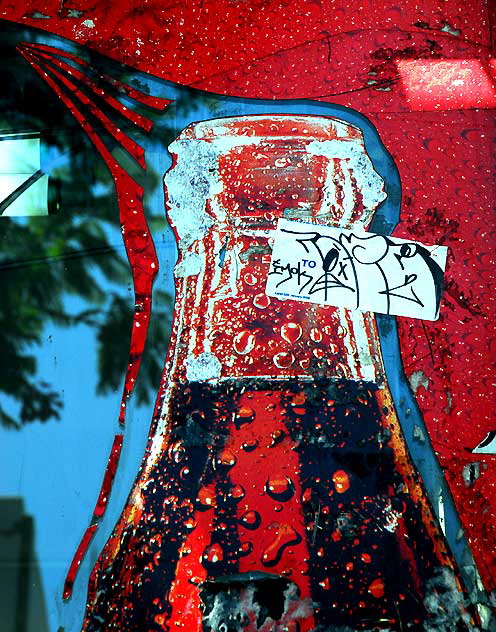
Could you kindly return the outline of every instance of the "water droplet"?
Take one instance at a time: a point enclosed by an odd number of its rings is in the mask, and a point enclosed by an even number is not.
[[[274,566],[279,562],[285,549],[289,546],[301,542],[302,538],[289,524],[279,524],[276,528],[276,533],[273,541],[264,551],[262,555],[261,561],[264,566]]]
[[[207,563],[211,564],[223,561],[224,557],[224,551],[219,543],[213,543],[205,548],[202,558],[202,562],[203,564]]]
[[[273,475],[275,476],[270,476],[265,485],[265,490],[268,495],[275,500],[280,501],[288,501],[293,495],[295,490],[294,483],[287,476],[279,475]]]
[[[338,493],[345,493],[350,487],[350,483],[348,474],[343,470],[336,470],[333,475],[332,478],[335,488]]]
[[[169,451],[169,455],[176,464],[183,460],[186,451],[184,447],[180,442],[176,442],[170,446]]]
[[[304,358],[299,361],[300,366],[303,370],[307,370],[309,368],[310,364],[310,359],[308,358]]]
[[[198,501],[203,509],[210,509],[216,505],[216,493],[214,485],[210,485],[201,488],[198,492]]]
[[[283,430],[279,429],[278,429],[274,431],[273,431],[270,436],[271,438],[271,442],[269,446],[270,447],[274,447],[276,446],[283,441],[286,434]]]
[[[232,451],[228,449],[225,449],[217,456],[216,463],[217,468],[222,467],[229,468],[234,466],[236,462],[236,457]]]
[[[241,446],[242,449],[247,452],[251,452],[255,450],[258,447],[259,443],[257,439],[251,439],[251,440],[243,442]]]
[[[185,480],[190,472],[190,471],[189,467],[185,466],[181,468],[180,473],[180,478],[184,480],[184,478]]]
[[[257,511],[249,510],[242,514],[242,515],[239,519],[240,524],[247,529],[251,530],[255,530],[260,526],[261,522],[261,516]]]
[[[325,590],[329,590],[330,588],[330,582],[328,577],[326,577],[323,581],[319,582],[319,586],[320,586]]]
[[[254,349],[256,341],[256,337],[253,333],[246,330],[243,330],[234,337],[233,345],[235,352],[241,355],[245,355],[249,353]]]
[[[240,556],[242,557],[250,554],[253,550],[253,543],[247,541],[247,542],[240,543],[240,545],[238,551]]]
[[[289,368],[293,363],[295,359],[294,355],[292,353],[282,352],[277,354],[273,357],[273,361],[276,367],[284,369],[285,368]]]
[[[292,397],[291,401],[291,405],[294,406],[300,406],[304,404],[305,404],[307,398],[306,397],[305,393],[297,393]]]
[[[245,495],[245,491],[243,487],[239,484],[235,484],[231,490],[230,492],[230,496],[237,502],[241,500]]]
[[[319,348],[314,348],[312,354],[313,352],[314,357],[315,357],[318,359],[322,359],[325,355],[325,353],[323,349]]]
[[[257,294],[253,299],[253,302],[254,306],[260,309],[265,309],[269,306],[270,302],[270,301],[269,297],[265,294],[263,293],[259,293],[261,294]]]
[[[248,285],[253,286],[257,284],[258,280],[256,276],[251,273],[248,272],[244,274],[243,279]]]
[[[309,487],[303,491],[302,498],[302,502],[305,503],[310,503],[312,499],[312,489]]]
[[[313,342],[321,342],[323,337],[321,329],[313,328],[310,331],[310,337]]]
[[[305,415],[306,413],[306,408],[302,407],[295,407],[294,406],[293,411],[296,415]]]
[[[302,334],[302,328],[298,323],[290,322],[285,324],[281,328],[281,335],[284,340],[291,344],[293,344],[298,341]]]
[[[256,414],[253,408],[246,406],[241,406],[236,413],[234,419],[234,423],[238,429],[242,424],[251,423],[255,418]]]
[[[382,579],[378,578],[374,580],[373,580],[369,586],[368,591],[372,595],[377,598],[380,598],[384,596],[384,583]]]

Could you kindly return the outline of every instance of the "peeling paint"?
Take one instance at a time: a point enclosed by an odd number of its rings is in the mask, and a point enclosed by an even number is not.
[[[202,258],[197,253],[193,252],[187,252],[183,257],[179,263],[175,266],[174,270],[174,274],[177,278],[181,278],[198,275],[202,269]]]
[[[413,392],[416,396],[418,389],[422,386],[425,390],[429,390],[429,379],[425,373],[421,370],[413,372],[409,377],[409,382]]]
[[[208,352],[204,352],[195,357],[189,357],[186,361],[186,373],[188,380],[193,382],[200,381],[212,380],[220,378],[222,370],[222,366],[220,360],[212,353]]]
[[[426,439],[425,435],[423,430],[419,425],[415,424],[413,432],[413,437],[422,443],[424,443]]]
[[[477,460],[477,462],[472,462],[467,464],[463,466],[462,476],[466,486],[471,488],[479,478],[481,474],[480,464]]]
[[[479,627],[471,624],[470,619],[464,610],[464,598],[459,589],[458,583],[452,571],[449,568],[443,567],[437,570],[436,574],[428,583],[424,603],[429,613],[429,620],[423,624],[423,628],[424,632],[452,632],[458,629],[469,629],[473,632],[479,632]]]

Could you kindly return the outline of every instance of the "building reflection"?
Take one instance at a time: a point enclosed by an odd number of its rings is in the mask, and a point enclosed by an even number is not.
[[[24,503],[22,497],[5,497],[0,499],[0,514],[2,518],[2,524],[0,530],[0,584],[2,588],[0,595],[0,609],[1,615],[0,632],[48,632],[48,622],[39,566],[34,551],[34,519],[25,513]]]

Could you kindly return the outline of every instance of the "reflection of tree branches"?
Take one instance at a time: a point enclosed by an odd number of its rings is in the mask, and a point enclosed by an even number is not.
[[[45,421],[61,417],[62,401],[56,387],[37,375],[37,357],[53,327],[67,328],[85,325],[94,329],[99,372],[97,389],[103,393],[120,387],[128,361],[129,337],[132,320],[132,306],[128,291],[131,275],[123,247],[115,247],[111,244],[120,238],[119,214],[112,180],[107,169],[85,136],[50,94],[45,94],[43,85],[37,81],[40,91],[36,100],[23,98],[24,93],[32,95],[35,89],[8,55],[12,65],[0,67],[0,75],[5,79],[16,74],[15,86],[22,84],[23,90],[6,90],[0,98],[0,129],[7,133],[29,129],[42,133],[46,149],[78,149],[66,153],[64,158],[49,174],[49,188],[57,187],[61,205],[56,215],[28,218],[0,217],[0,278],[1,284],[0,319],[0,389],[16,406],[0,403],[0,424],[13,428],[32,421]],[[157,390],[165,346],[159,340],[170,321],[171,298],[163,295],[158,297],[159,317],[164,326],[160,335],[156,325],[152,326],[150,343],[137,388],[138,401],[143,402]],[[148,170],[147,187],[158,185],[160,176]],[[46,133],[50,128],[59,130],[56,134]]]
[[[123,250],[109,247],[101,221],[68,217],[65,213],[51,218],[34,218],[22,224],[9,218],[2,218],[0,226],[2,249],[0,260],[2,295],[0,306],[0,346],[2,353],[0,368],[0,390],[18,402],[20,406],[17,420],[0,404],[0,423],[9,427],[16,427],[35,420],[43,421],[60,417],[62,402],[55,388],[37,377],[36,348],[41,348],[46,337],[46,327],[75,327],[82,324],[94,329],[97,342],[98,392],[103,393],[120,388],[128,361],[130,331],[132,320],[132,306],[127,291],[130,275],[128,263],[122,254]],[[166,336],[171,320],[171,297],[163,292],[156,292],[155,303],[157,310],[150,329],[147,356],[136,391],[138,402],[148,402],[151,392],[156,393],[166,344]],[[78,249],[86,256],[62,257],[54,253],[69,246],[76,253]],[[67,309],[68,296],[77,297],[78,309]]]
[[[129,359],[129,348],[127,342],[132,321],[132,311],[128,300],[114,293],[111,298],[108,312],[105,318],[100,320],[97,324],[98,356],[99,380],[97,387],[98,392],[102,394],[117,390],[121,387],[124,369]],[[142,365],[140,376],[134,392],[139,403],[149,403],[151,391],[155,394],[158,387],[158,380],[163,364],[164,352],[168,343],[167,334],[171,326],[172,302],[171,296],[158,290],[154,295],[155,306],[153,319],[148,330],[146,360]]]
[[[4,89],[0,94],[0,135],[30,134],[40,139],[43,150],[42,171],[48,175],[48,217],[26,218],[0,217],[0,278],[2,285],[2,299],[0,303],[0,347],[3,351],[0,369],[0,390],[15,400],[20,408],[17,416],[0,403],[0,423],[12,427],[35,420],[43,421],[60,417],[62,402],[55,388],[38,377],[36,355],[43,346],[47,328],[89,326],[95,335],[98,370],[97,391],[103,393],[120,388],[129,360],[129,342],[133,312],[129,294],[132,276],[122,248],[114,247],[120,233],[119,212],[113,179],[100,156],[69,110],[16,50],[17,43],[37,40],[36,32],[4,22],[0,39],[0,80]],[[154,291],[154,305],[146,347],[135,392],[138,402],[145,402],[157,391],[171,318],[172,300],[166,293]],[[129,106],[154,121],[154,138],[134,127],[122,113],[117,111],[96,93],[91,93],[94,104],[138,144],[159,155],[166,155],[167,145],[176,135],[173,107],[166,116],[130,99]],[[146,76],[82,47],[80,56],[89,62],[87,70],[92,81],[117,99],[122,96],[119,85],[113,87],[107,76],[148,91]],[[145,205],[158,189],[162,174],[153,171],[150,164],[145,172],[96,121],[94,128],[119,164],[145,190]],[[186,87],[175,102],[183,114],[207,105],[214,114],[217,100],[209,95],[192,97]],[[162,205],[156,215],[147,218],[153,232],[165,230],[165,220]]]

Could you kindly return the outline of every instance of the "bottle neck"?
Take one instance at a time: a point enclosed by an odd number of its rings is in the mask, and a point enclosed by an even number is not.
[[[287,379],[313,379],[317,377],[383,382],[383,368],[375,322],[370,314],[342,308],[274,298],[266,295],[265,288],[270,262],[272,230],[228,221],[222,223],[214,222],[204,237],[185,255],[176,268],[177,294],[176,315],[178,319],[175,343],[168,367],[176,381],[200,381],[214,379],[248,378]]]

